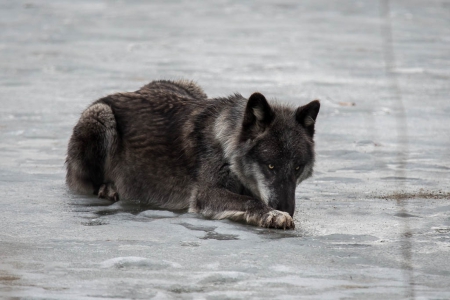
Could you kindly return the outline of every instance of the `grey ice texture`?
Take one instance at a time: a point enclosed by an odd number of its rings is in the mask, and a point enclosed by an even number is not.
[[[45,299],[117,299],[338,299],[446,299],[450,298],[450,202],[449,198],[450,142],[450,2],[442,0],[426,1],[395,0],[389,1],[312,0],[300,1],[115,1],[73,0],[43,1],[1,0],[0,9],[0,298]],[[74,195],[64,185],[64,162],[67,142],[80,113],[94,100],[114,92],[135,90],[152,80],[191,78],[202,86],[210,97],[225,96],[238,91],[246,97],[257,90],[269,98],[301,105],[317,98],[323,103],[316,125],[317,162],[315,175],[298,188],[294,231],[267,230],[227,221],[212,221],[189,213],[151,210],[121,202],[112,205],[93,196]]]

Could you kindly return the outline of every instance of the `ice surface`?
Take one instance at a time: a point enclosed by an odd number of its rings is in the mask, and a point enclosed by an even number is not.
[[[251,298],[310,299],[450,298],[450,177],[450,132],[450,34],[449,1],[289,1],[79,1],[59,0],[55,1],[0,1],[0,193],[2,208],[0,215],[0,298],[57,299],[125,298],[132,299],[247,299]],[[93,197],[73,194],[64,185],[64,159],[68,137],[81,112],[91,101],[113,92],[135,90],[149,81],[160,78],[197,80],[211,98],[241,92],[245,97],[258,90],[268,97],[300,105],[317,98],[323,103],[317,122],[317,162],[315,175],[298,188],[294,231],[267,230],[231,222],[206,220],[195,214],[154,210],[121,202],[114,204]]]

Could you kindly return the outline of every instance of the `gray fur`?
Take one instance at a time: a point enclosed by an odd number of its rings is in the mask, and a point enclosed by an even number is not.
[[[226,98],[208,99],[202,89],[192,82],[184,81],[155,81],[134,92],[114,94],[96,101],[84,111],[72,134],[68,148],[66,181],[69,187],[76,191],[96,194],[100,197],[116,201],[121,199],[143,203],[166,209],[188,209],[214,219],[228,218],[263,227],[291,228],[295,226],[292,219],[295,206],[295,187],[311,175],[314,162],[314,125],[320,105],[317,100],[297,109],[275,103],[269,104],[262,94],[255,93],[248,100],[237,94]]]

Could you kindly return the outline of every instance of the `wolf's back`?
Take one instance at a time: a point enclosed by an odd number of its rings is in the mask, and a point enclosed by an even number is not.
[[[94,193],[99,190],[103,182],[114,182],[122,197],[129,199],[137,199],[164,207],[177,208],[186,208],[190,193],[185,186],[192,186],[197,162],[191,136],[195,128],[194,119],[207,103],[206,96],[200,88],[190,81],[171,82],[167,81],[155,81],[134,92],[114,94],[95,101],[85,112],[75,128],[69,146],[67,162],[67,183],[74,189],[88,192],[90,182],[93,186]],[[105,129],[106,124],[98,115],[106,116],[113,121],[114,128]]]

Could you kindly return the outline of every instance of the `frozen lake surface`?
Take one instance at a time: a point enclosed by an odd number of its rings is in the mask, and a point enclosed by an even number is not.
[[[376,299],[385,298],[450,299],[450,1],[234,1],[12,1],[2,0],[0,5],[0,191],[2,208],[0,214],[0,298],[57,299],[129,298],[136,299],[246,299],[252,298],[285,299]],[[292,231],[268,230],[225,221],[206,220],[196,214],[153,210],[120,202],[114,204],[91,197],[72,194],[64,185],[64,161],[67,142],[82,110],[92,101],[113,92],[135,90],[153,79],[195,79],[211,98],[239,92],[247,97],[256,90],[269,97],[301,105],[317,98],[323,103],[316,126],[317,162],[315,176],[303,183],[297,190],[296,229]]]

